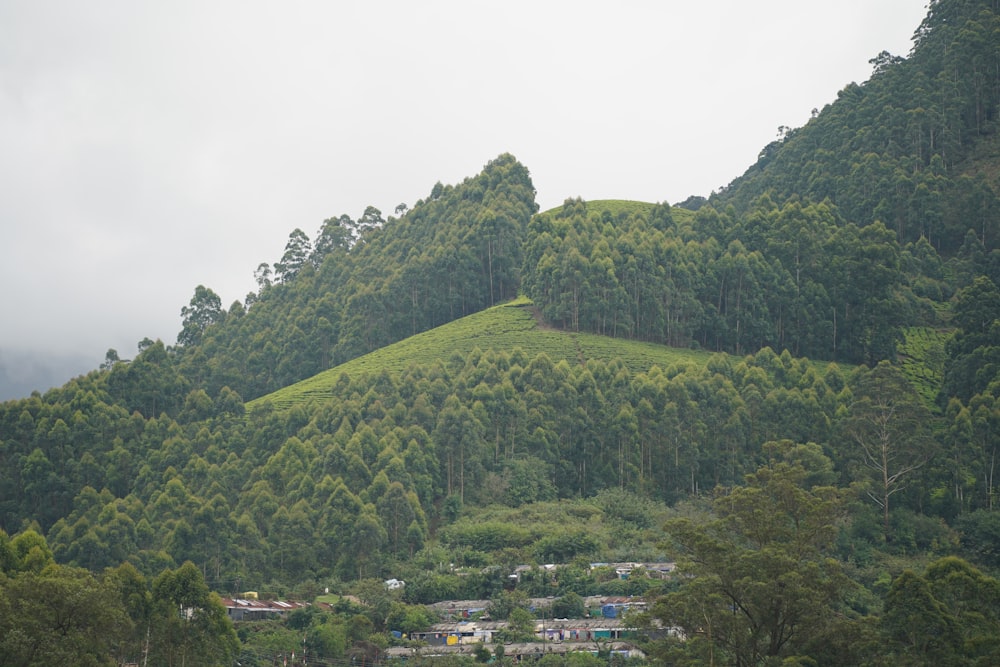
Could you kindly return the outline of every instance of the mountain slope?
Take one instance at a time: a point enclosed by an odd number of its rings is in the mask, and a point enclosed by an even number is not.
[[[1000,267],[990,256],[989,233],[964,241],[955,253],[940,233],[959,199],[922,199],[939,168],[965,164],[951,152],[962,147],[966,160],[977,154],[964,143],[938,143],[940,129],[980,118],[979,138],[992,122],[987,106],[968,107],[965,96],[947,126],[934,126],[934,152],[900,153],[897,126],[881,126],[873,99],[904,101],[909,62],[886,61],[871,83],[847,93],[807,127],[824,127],[830,155],[802,141],[813,129],[788,136],[744,178],[696,213],[662,204],[574,201],[537,215],[528,169],[505,154],[457,186],[435,185],[428,199],[384,222],[372,209],[361,220],[328,219],[313,243],[298,229],[273,268],[260,271],[261,290],[225,311],[204,285],[186,310],[182,340],[176,347],[149,340],[135,360],[120,361],[37,397],[0,404],[0,524],[6,531],[37,524],[60,561],[96,569],[130,560],[146,574],[190,560],[227,587],[235,582],[378,577],[434,542],[466,507],[589,498],[609,489],[672,503],[742,483],[777,447],[791,448],[816,466],[825,483],[889,493],[891,475],[873,476],[851,432],[877,403],[871,380],[890,380],[909,399],[912,388],[890,362],[907,327],[940,324],[952,296],[965,332],[964,369],[978,371],[976,359],[994,357],[998,296],[981,276]],[[984,371],[981,393],[944,395],[938,413],[925,409],[951,356],[919,353],[913,339],[908,359],[921,379],[922,409],[913,425],[932,454],[874,523],[865,494],[853,509],[859,532],[850,535],[852,554],[897,548],[900,554],[956,544],[966,516],[991,509],[999,404]],[[979,44],[957,61],[941,52],[940,71],[955,74],[976,66]],[[900,190],[853,168],[889,160]],[[817,177],[796,194],[797,159],[815,157]],[[992,16],[992,7],[978,2],[933,3],[964,18],[972,5]],[[906,206],[901,224],[857,213]],[[492,555],[458,546],[450,556],[491,565]],[[930,22],[920,48],[952,29]],[[822,184],[835,185],[836,202],[818,199]],[[915,223],[937,232],[912,241]],[[542,317],[521,300],[498,306],[523,291]],[[981,286],[976,300],[961,288],[970,281]],[[853,153],[853,138],[876,157]],[[534,552],[514,551],[503,559],[530,558]],[[941,337],[922,337],[928,351]]]
[[[817,202],[828,199],[840,208],[846,219],[863,226],[878,220],[895,232],[901,245],[925,238],[943,254],[952,255],[960,249],[970,228],[989,252],[1000,242],[1000,228],[996,223],[1000,207],[994,169],[984,166],[995,144],[1000,96],[1000,19],[995,3],[985,0],[930,2],[928,16],[916,31],[912,52],[906,59],[883,52],[873,60],[873,75],[861,85],[853,83],[841,90],[836,101],[817,113],[804,127],[792,130],[762,150],[758,162],[709,201],[720,210],[730,205],[745,214],[756,199],[766,193],[780,204],[792,196]]]
[[[259,292],[224,311],[211,289],[199,285],[190,305],[184,309],[184,326],[175,349],[182,375],[214,396],[225,385],[249,400],[403,338],[514,297],[519,287],[523,236],[529,218],[537,209],[528,170],[507,153],[488,163],[481,173],[454,186],[434,185],[428,198],[396,209],[399,216],[383,220],[380,211],[371,207],[356,221],[345,215],[325,220],[314,240],[298,228],[291,233],[281,261],[258,267]]]
[[[336,395],[342,374],[350,378],[365,374],[376,375],[386,372],[395,375],[403,373],[409,366],[428,366],[438,362],[447,363],[451,358],[464,359],[476,349],[482,352],[516,352],[528,360],[543,353],[555,363],[561,360],[584,365],[593,359],[606,363],[618,359],[633,373],[643,373],[655,366],[666,369],[678,365],[704,366],[711,354],[706,352],[673,348],[637,341],[625,341],[592,334],[566,332],[540,324],[533,305],[529,300],[521,298],[480,312],[405,339],[247,403],[248,411],[267,404],[278,410],[315,400],[327,400]]]

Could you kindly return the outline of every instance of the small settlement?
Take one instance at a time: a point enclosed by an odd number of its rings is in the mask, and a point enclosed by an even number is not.
[[[551,608],[555,597],[527,599],[527,609],[536,614],[533,630],[534,641],[505,641],[509,623],[489,618],[490,600],[449,600],[426,605],[439,621],[428,628],[405,635],[394,630],[395,644],[382,651],[382,658],[404,661],[409,658],[471,654],[484,646],[493,653],[509,656],[519,661],[528,660],[547,654],[564,654],[574,652],[602,653],[627,657],[644,657],[633,642],[636,630],[628,621],[627,610],[644,611],[647,603],[640,597],[610,596],[590,596],[583,599],[585,613],[583,618],[537,618],[538,611]],[[254,593],[245,593],[242,597],[221,599],[230,618],[235,622],[285,618],[291,612],[311,605],[303,602],[258,599]],[[590,566],[613,569],[617,577],[624,579],[641,567],[644,576],[667,579],[674,570],[674,563],[595,563]],[[406,586],[404,581],[389,578],[384,583],[387,590],[396,591]],[[656,633],[681,636],[677,628],[661,628]],[[514,570],[512,578],[521,576],[527,568]],[[556,569],[559,565],[545,565],[545,569]],[[330,607],[324,603],[316,603],[323,607]]]
[[[522,659],[552,653],[562,654],[579,651],[597,654],[600,650],[629,657],[641,657],[642,653],[630,640],[636,630],[620,618],[621,612],[626,609],[641,609],[645,607],[644,600],[623,598],[603,599],[587,598],[608,615],[577,619],[538,619],[534,625],[535,642],[503,643],[504,655]],[[411,633],[408,639],[420,644],[392,647],[386,650],[387,657],[396,658],[441,656],[472,653],[477,644],[496,645],[498,636],[508,627],[507,621],[475,620],[455,620],[435,624],[425,631]],[[478,610],[483,601],[453,601],[434,605],[453,614],[462,614],[472,609]],[[551,603],[551,599],[531,601]]]

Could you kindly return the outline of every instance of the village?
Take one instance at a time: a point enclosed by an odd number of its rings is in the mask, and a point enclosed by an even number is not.
[[[419,656],[423,658],[454,655],[482,655],[484,650],[493,655],[508,656],[518,660],[537,658],[543,655],[582,652],[630,657],[644,657],[635,641],[637,629],[631,614],[646,611],[647,601],[640,596],[591,596],[582,597],[582,613],[575,618],[547,617],[557,598],[552,596],[529,598],[523,601],[531,617],[522,616],[518,631],[514,633],[511,619],[494,619],[490,617],[491,599],[441,601],[425,605],[437,622],[423,629],[407,633],[391,629],[392,643],[379,658],[403,660]],[[314,606],[322,610],[333,610],[329,603],[259,599],[255,592],[246,592],[243,597],[221,598],[229,617],[235,623],[287,619],[292,612]],[[674,563],[592,563],[591,568],[612,568],[619,578],[625,579],[641,568],[642,576],[666,579],[674,569]],[[386,591],[400,593],[405,587],[405,582],[391,577],[383,582]],[[529,566],[519,566],[509,577],[512,588]],[[680,636],[677,629],[655,628],[653,634]],[[549,564],[542,567],[554,571],[560,565]],[[357,598],[346,596],[353,603],[361,603]]]

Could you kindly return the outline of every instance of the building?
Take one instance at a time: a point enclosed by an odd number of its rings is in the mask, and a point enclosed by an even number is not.
[[[239,598],[235,599],[222,598],[222,603],[226,608],[229,618],[233,621],[247,621],[283,618],[290,612],[301,608],[310,607],[309,603],[301,602],[288,602],[273,600],[263,600]]]
[[[630,636],[635,629],[625,626],[620,619],[599,617],[583,619],[549,619],[537,620],[535,624],[535,634],[540,642],[585,642],[621,640]],[[480,621],[438,623],[433,626],[429,630],[411,633],[410,639],[423,641],[432,646],[445,646],[468,645],[480,643],[493,643],[494,635],[508,626],[505,621]]]

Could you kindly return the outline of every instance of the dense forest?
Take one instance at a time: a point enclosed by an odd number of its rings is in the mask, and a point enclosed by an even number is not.
[[[324,220],[313,237],[295,228],[279,259],[256,267],[258,290],[226,309],[209,286],[196,286],[175,344],[144,339],[131,360],[110,349],[102,367],[48,392],[0,404],[0,664],[78,663],[253,664],[213,594],[253,590],[310,598],[323,589],[358,593],[368,610],[342,606],[327,620],[299,615],[288,632],[309,629],[315,650],[338,659],[390,640],[387,631],[428,624],[421,605],[448,599],[501,597],[513,566],[562,563],[559,575],[526,577],[521,594],[647,593],[653,604],[644,621],[682,628],[687,640],[650,639],[647,654],[658,664],[996,664],[1000,659],[1000,517],[995,476],[1000,439],[1000,117],[1000,7],[991,0],[935,0],[906,57],[878,54],[869,81],[850,84],[802,128],[785,129],[743,175],[720,192],[674,205],[571,200],[539,213],[529,170],[506,153],[457,185],[434,184],[427,198],[384,217],[376,208]],[[423,332],[442,340],[475,339],[436,360],[335,376],[321,396],[280,406],[271,393]],[[614,340],[620,353],[559,355],[499,345],[495,330],[461,327],[462,318],[492,308],[530,314],[534,333],[597,334]],[[654,587],[591,576],[584,564],[596,561],[675,560],[688,576]],[[626,339],[686,350],[678,362],[645,364],[626,350]],[[405,578],[409,585],[391,605],[379,587],[385,577]],[[80,595],[99,601],[102,613],[80,618]]]

